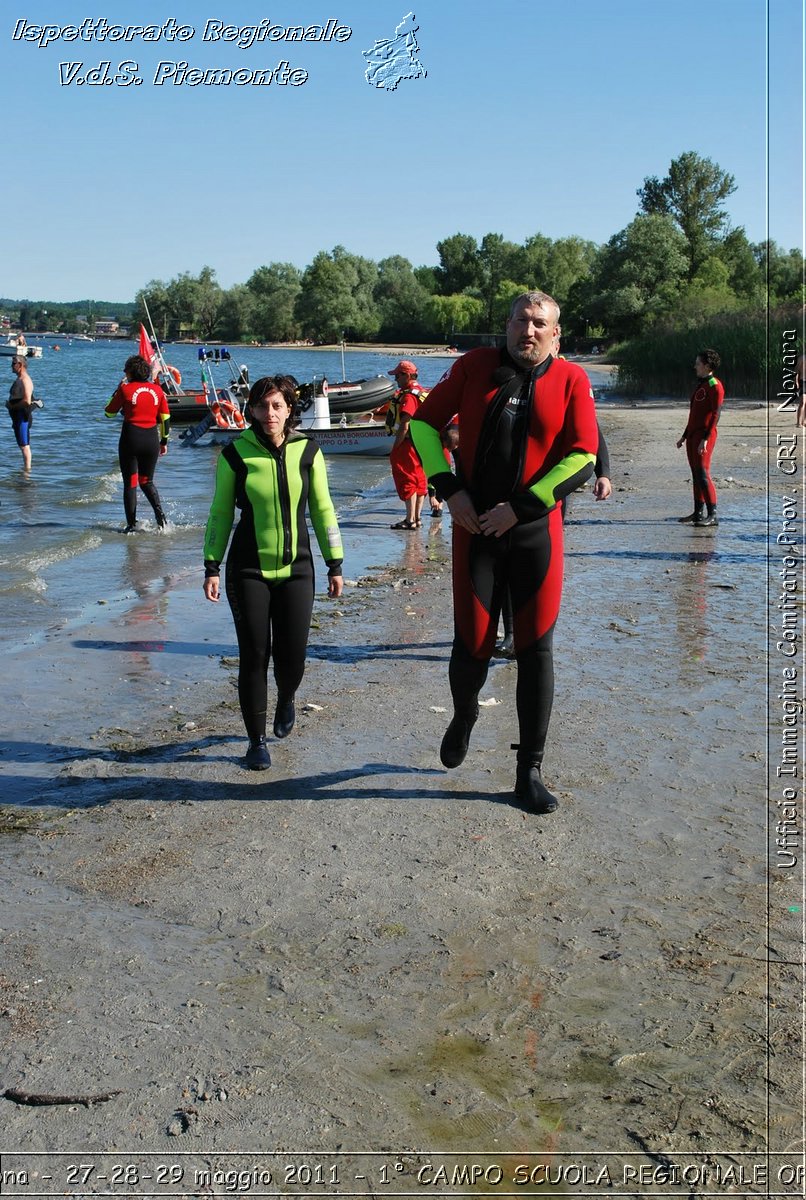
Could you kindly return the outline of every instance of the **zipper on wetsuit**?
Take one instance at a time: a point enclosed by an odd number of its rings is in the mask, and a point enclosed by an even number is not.
[[[278,480],[278,491],[282,521],[283,543],[281,562],[283,566],[289,565],[292,561],[291,510],[285,457],[286,443],[276,450],[276,460]]]

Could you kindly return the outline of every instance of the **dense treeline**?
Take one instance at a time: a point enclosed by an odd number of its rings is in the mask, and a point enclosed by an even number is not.
[[[772,242],[750,244],[743,229],[730,227],[724,205],[736,188],[733,178],[710,160],[689,151],[672,162],[665,178],[649,177],[638,190],[639,210],[632,222],[601,247],[575,236],[553,240],[537,232],[519,246],[492,232],[480,239],[459,232],[437,243],[438,265],[416,267],[398,254],[375,263],[340,246],[319,253],[304,271],[286,262],[260,266],[245,282],[225,291],[207,266],[195,277],[185,273],[167,283],[152,281],[136,297],[141,309],[145,298],[158,332],[164,337],[186,336],[204,339],[274,341],[308,339],[316,342],[429,340],[450,342],[460,335],[501,332],[513,295],[538,287],[552,294],[561,305],[564,335],[594,336],[610,343],[632,339],[671,325],[684,331],[701,328],[719,315],[733,314],[734,324],[746,312],[761,312],[765,305],[802,300],[803,258],[799,250],[784,251]]]
[[[742,228],[730,228],[724,204],[735,189],[734,179],[709,159],[688,151],[672,162],[665,178],[648,177],[637,191],[640,206],[633,220],[601,246],[574,236],[553,240],[537,232],[518,245],[490,232],[480,240],[459,232],[437,243],[438,265],[416,267],[398,254],[376,262],[339,247],[318,253],[304,271],[289,263],[275,262],[258,267],[246,281],[226,290],[218,284],[214,270],[206,266],[196,275],[184,273],[167,282],[152,280],[136,295],[133,320],[145,318],[145,302],[160,337],[231,341],[427,341],[452,342],[462,335],[501,333],[512,296],[537,287],[552,294],[561,305],[563,334],[594,337],[609,344],[656,336],[670,327],[683,333],[704,329],[719,316],[731,328],[762,312],[768,303],[803,302],[803,256],[799,250],[785,251],[772,242],[751,244]],[[48,306],[48,328],[70,328],[54,324],[56,305]]]

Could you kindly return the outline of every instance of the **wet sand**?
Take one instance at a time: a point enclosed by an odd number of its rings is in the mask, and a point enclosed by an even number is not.
[[[529,816],[512,804],[515,666],[494,663],[467,762],[453,773],[441,768],[437,753],[449,710],[449,521],[425,521],[422,532],[399,535],[399,553],[333,603],[318,602],[297,728],[286,742],[272,744],[273,770],[266,775],[244,773],[228,613],[222,611],[208,660],[170,712],[154,705],[115,730],[92,690],[81,701],[98,708],[96,735],[31,784],[31,805],[1,810],[5,897],[0,978],[1,1088],[79,1095],[122,1091],[105,1104],[33,1108],[2,1100],[6,1149],[228,1152],[286,1149],[515,1152],[541,1162],[553,1155],[613,1152],[650,1165],[673,1153],[691,1157],[797,1147],[802,1096],[796,1038],[800,919],[768,926],[765,836],[765,411],[758,405],[726,405],[713,469],[721,503],[718,531],[678,525],[691,503],[685,454],[673,447],[686,419],[684,407],[600,408],[613,463],[614,496],[603,505],[576,494],[567,527],[565,597],[556,636],[557,689],[545,773],[562,804],[550,817]],[[770,1060],[765,999],[770,944],[783,1025]],[[385,531],[400,505],[391,493],[352,536]],[[770,1072],[773,1099],[768,1129],[764,1079]]]

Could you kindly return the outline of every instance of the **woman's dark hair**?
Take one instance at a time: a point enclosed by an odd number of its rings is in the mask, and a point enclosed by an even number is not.
[[[716,350],[712,349],[706,349],[698,352],[697,357],[703,364],[707,366],[713,371],[719,367],[721,361],[720,356]]]
[[[292,375],[263,376],[251,386],[246,407],[246,415],[248,420],[253,423],[254,419],[251,409],[251,404],[261,401],[271,393],[280,392],[291,410],[283,430],[286,434],[299,423],[298,398],[299,384]]]
[[[150,380],[151,370],[149,363],[140,355],[133,355],[128,358],[124,365],[124,370],[131,380],[137,382],[146,382]]]

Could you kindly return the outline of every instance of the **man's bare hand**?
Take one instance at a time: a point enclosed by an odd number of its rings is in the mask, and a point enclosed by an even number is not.
[[[485,536],[501,537],[517,524],[517,517],[509,502],[502,502],[479,516],[479,523]]]
[[[461,527],[472,533],[481,533],[482,531],[476,511],[469,493],[465,490],[460,490],[450,497],[447,502],[453,521]]]

